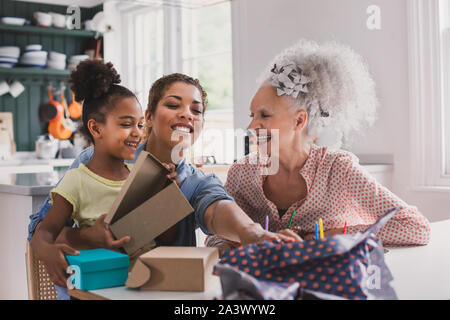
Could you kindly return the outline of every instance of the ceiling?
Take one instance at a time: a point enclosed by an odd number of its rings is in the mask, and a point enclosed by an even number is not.
[[[217,4],[222,2],[231,1],[229,0],[124,0],[120,2],[126,2],[138,4],[143,5],[165,6],[185,8],[199,8]]]
[[[120,0],[120,3],[126,4],[127,3],[131,4],[159,6],[163,5],[167,6],[185,8],[198,8],[212,5],[231,0]],[[62,5],[66,6],[73,5],[81,7],[91,7],[96,6],[109,0],[15,0],[18,1],[35,2],[53,4],[58,5]]]
[[[91,7],[96,6],[106,1],[104,0],[15,0],[17,1],[34,2],[50,4],[67,6],[72,5],[82,7]]]

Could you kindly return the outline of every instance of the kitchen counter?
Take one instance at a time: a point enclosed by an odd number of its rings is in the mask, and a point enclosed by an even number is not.
[[[53,171],[55,168],[68,167],[73,163],[74,159],[37,159],[35,152],[17,152],[12,159],[8,160],[0,160],[0,174],[7,173],[25,173],[48,172]]]
[[[30,173],[0,173],[0,253],[2,260],[9,262],[0,264],[0,299],[27,299],[28,295],[27,287],[25,262],[25,248],[28,232],[29,216],[38,210],[39,206],[43,204],[49,192],[58,181],[64,170],[56,171]]]
[[[46,196],[53,187],[57,182],[61,174],[57,171],[51,171],[49,172],[26,173],[22,174],[4,174],[0,175],[0,193],[14,194],[28,196]]]

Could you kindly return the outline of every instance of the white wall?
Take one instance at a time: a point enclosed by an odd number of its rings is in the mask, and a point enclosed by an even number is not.
[[[356,139],[351,151],[358,153],[394,154],[393,191],[408,203],[419,207],[420,211],[432,221],[450,219],[450,192],[416,192],[411,190],[409,166],[409,144],[414,142],[409,140],[409,131],[408,42],[406,0],[233,0],[232,4],[233,16],[233,47],[235,94],[234,122],[236,128],[244,128],[249,124],[248,110],[251,99],[257,88],[256,80],[262,70],[278,52],[294,43],[298,38],[306,38],[319,41],[328,40],[336,40],[349,45],[366,58],[377,85],[377,91],[380,102],[377,124],[367,130],[367,135]],[[367,30],[366,21],[369,16],[366,11],[370,5],[378,5],[381,10],[381,30]]]

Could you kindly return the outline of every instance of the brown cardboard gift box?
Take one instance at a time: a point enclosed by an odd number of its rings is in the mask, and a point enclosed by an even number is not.
[[[114,236],[118,239],[124,236],[130,236],[131,240],[124,247],[127,254],[131,254],[135,252],[139,249],[151,243],[152,240],[191,213],[193,209],[175,182],[167,178],[168,171],[156,158],[146,151],[141,152],[121,190],[115,200],[105,220],[110,225],[110,229]]]
[[[180,291],[204,291],[212,278],[214,265],[218,262],[218,252],[217,248],[200,247],[158,247],[140,256],[133,267],[126,282],[126,286],[143,290]]]

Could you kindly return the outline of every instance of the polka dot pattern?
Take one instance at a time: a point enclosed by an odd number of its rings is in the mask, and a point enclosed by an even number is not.
[[[381,282],[384,287],[379,293],[385,292],[386,288],[393,291],[389,284],[392,277],[384,262],[383,249],[380,239],[373,233],[367,236],[363,241],[353,240],[353,247],[351,243],[351,235],[338,235],[326,238],[319,241],[310,240],[303,242],[287,243],[270,242],[266,241],[262,244],[255,244],[247,246],[242,246],[226,252],[219,263],[241,271],[260,281],[266,286],[272,281],[273,285],[298,283],[301,289],[309,290],[348,299],[367,299],[370,293],[367,288],[370,276],[367,270],[371,266],[375,266],[380,270]],[[342,243],[347,243],[347,249],[345,249]],[[247,261],[255,261],[249,265]]]
[[[363,232],[369,226],[376,222],[378,218],[393,208],[399,209],[390,221],[379,231],[378,235],[382,240],[384,245],[400,246],[405,245],[419,245],[428,244],[430,237],[430,227],[429,222],[414,206],[410,206],[376,181],[359,163],[358,158],[348,151],[333,151],[324,147],[312,146],[309,157],[299,173],[307,183],[307,194],[306,199],[292,204],[280,220],[276,205],[266,198],[263,191],[263,183],[267,177],[260,174],[265,162],[258,164],[257,155],[253,153],[236,163],[230,168],[225,186],[228,193],[235,199],[237,204],[256,222],[265,225],[265,216],[269,216],[269,230],[276,231],[287,228],[291,214],[295,210],[292,227],[296,227],[305,232],[314,232],[314,223],[322,218],[325,230],[345,227],[343,222],[347,221],[347,229],[349,233]]]

